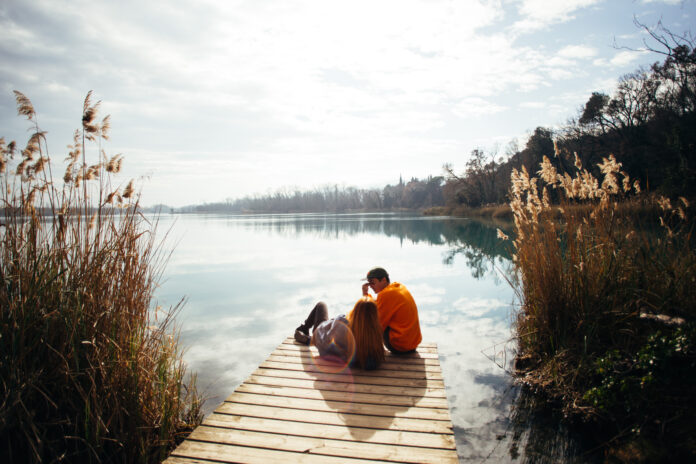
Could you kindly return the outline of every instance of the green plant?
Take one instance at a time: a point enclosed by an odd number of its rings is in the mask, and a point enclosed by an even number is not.
[[[0,139],[0,199],[3,214],[0,234],[0,447],[11,462],[156,462],[162,459],[184,432],[200,422],[200,401],[193,378],[187,384],[173,317],[179,305],[170,311],[150,307],[153,292],[167,257],[155,241],[156,225],[141,214],[133,182],[116,186],[112,184],[121,167],[122,156],[107,157],[101,144],[108,139],[109,117],[97,121],[98,103],[92,104],[90,92],[85,99],[81,129],[76,131],[62,179],[54,179],[44,133],[40,130],[32,103],[21,93],[15,91],[19,114],[28,117],[33,131],[25,148],[19,151],[15,143]],[[96,155],[87,155],[92,146]]]

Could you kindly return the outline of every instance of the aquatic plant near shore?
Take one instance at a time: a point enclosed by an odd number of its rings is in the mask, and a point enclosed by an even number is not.
[[[613,427],[614,445],[625,439],[640,444],[642,456],[663,457],[663,451],[673,456],[691,455],[696,449],[690,438],[695,430],[690,418],[696,411],[696,331],[694,324],[696,293],[696,255],[692,238],[693,223],[688,214],[689,202],[682,197],[675,202],[663,197],[641,193],[640,185],[630,179],[612,155],[598,165],[599,178],[583,167],[576,155],[574,175],[559,173],[552,160],[545,157],[535,178],[525,170],[513,170],[510,205],[515,219],[514,260],[517,271],[520,305],[515,324],[519,345],[518,374],[526,383],[543,390],[562,402],[565,412]],[[660,223],[636,216],[636,211],[650,212]],[[654,444],[668,437],[671,445],[666,452]]]
[[[187,383],[173,318],[178,306],[169,311],[151,307],[153,293],[167,257],[155,241],[156,223],[149,222],[140,212],[138,198],[131,181],[125,187],[112,184],[121,167],[122,156],[107,157],[101,145],[108,137],[110,117],[97,121],[99,103],[92,103],[90,91],[84,102],[81,130],[75,132],[62,181],[54,179],[44,133],[40,130],[33,105],[21,92],[15,92],[19,113],[30,121],[32,133],[24,150],[0,138],[0,199],[2,211],[0,237],[0,450],[9,462],[160,462],[183,432],[200,422],[200,398],[195,389],[195,378]],[[96,157],[86,151],[95,148]]]

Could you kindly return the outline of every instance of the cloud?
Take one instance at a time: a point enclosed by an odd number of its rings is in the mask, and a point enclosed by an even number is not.
[[[481,317],[491,312],[492,310],[500,308],[507,308],[508,306],[505,302],[495,299],[487,299],[478,297],[474,298],[468,297],[462,297],[453,303],[453,307],[457,313],[465,314],[467,318],[476,318]]]
[[[619,80],[615,77],[611,77],[604,79],[599,79],[595,80],[593,84],[595,91],[599,91],[604,93],[608,95],[612,95],[616,89],[618,85]]]
[[[574,18],[573,13],[581,9],[596,5],[603,0],[566,0],[562,1],[554,0],[520,0],[518,9],[519,13],[522,17],[513,27],[514,30],[522,32],[528,32],[546,28],[547,26],[558,23],[566,22]]]
[[[588,59],[593,57],[597,55],[597,50],[592,47],[581,45],[568,45],[558,51],[557,56],[565,58],[574,59]]]
[[[558,80],[567,79],[573,77],[575,74],[569,70],[561,67],[553,67],[548,70],[549,77],[553,80]]]
[[[621,67],[626,66],[634,62],[642,55],[647,52],[635,51],[621,51],[614,56],[609,62],[611,66],[617,67]]]
[[[542,109],[546,107],[547,103],[542,101],[528,101],[526,102],[522,102],[519,106],[523,108],[540,109]]]
[[[642,0],[642,3],[646,4],[653,3],[664,3],[670,5],[676,5],[680,4],[684,2],[684,0]]]
[[[594,62],[600,64],[606,64],[612,67],[625,67],[629,65],[639,59],[642,54],[643,56],[646,52],[642,51],[624,50],[618,52],[612,57],[608,60],[604,61],[599,60]]]
[[[535,68],[543,58],[531,49],[517,48],[505,34],[475,35],[475,31],[496,21],[501,14],[496,2],[469,2],[439,9],[422,2],[400,3],[392,10],[360,3],[339,10],[299,2],[279,11],[269,11],[262,8],[240,11],[216,4],[218,21],[214,27],[216,40],[188,65],[169,66],[168,73],[180,75],[173,90],[152,92],[166,111],[190,113],[194,107],[208,109],[207,116],[213,119],[227,119],[223,112],[237,113],[245,126],[257,121],[275,126],[276,136],[259,140],[266,149],[267,166],[282,166],[286,158],[312,154],[315,161],[310,170],[306,164],[297,163],[264,177],[277,180],[274,185],[288,183],[288,178],[299,184],[316,177],[312,170],[334,160],[372,159],[373,167],[383,174],[394,165],[383,153],[411,153],[423,165],[427,159],[420,154],[437,152],[442,143],[421,138],[445,125],[442,108],[455,106],[453,112],[459,116],[495,114],[505,109],[484,99],[512,87],[527,91],[537,88],[543,79]],[[332,172],[379,184],[375,173],[335,163]],[[226,141],[214,137],[200,140],[202,151],[210,151]],[[247,154],[237,152],[243,159],[260,156],[255,149]],[[201,82],[196,92],[186,92],[194,87],[193,82]],[[164,63],[177,61],[177,54],[171,55]],[[177,106],[165,105],[169,100],[177,102]],[[423,152],[413,151],[422,144]],[[235,27],[220,27],[228,22]]]
[[[485,115],[495,114],[506,110],[506,106],[499,105],[482,98],[472,97],[470,98],[466,98],[453,105],[452,112],[459,117],[464,118],[473,118]]]

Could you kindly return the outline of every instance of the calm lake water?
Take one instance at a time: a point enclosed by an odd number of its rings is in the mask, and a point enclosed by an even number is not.
[[[514,355],[514,343],[510,342],[514,292],[504,277],[510,266],[509,253],[496,237],[495,227],[466,219],[387,214],[216,215],[165,215],[160,216],[159,235],[170,229],[166,247],[174,249],[156,296],[160,305],[167,307],[175,304],[183,297],[188,298],[178,318],[188,368],[198,375],[199,385],[207,394],[206,413],[227,397],[285,337],[290,336],[318,300],[327,302],[331,317],[348,311],[361,295],[361,280],[369,269],[378,265],[387,269],[392,280],[406,284],[417,302],[424,341],[437,342],[461,462],[519,462],[557,459],[560,448],[569,448],[557,428],[541,441],[529,418],[514,412],[521,395],[506,372]]]

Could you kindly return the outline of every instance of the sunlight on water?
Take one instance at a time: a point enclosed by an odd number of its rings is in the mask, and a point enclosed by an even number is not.
[[[461,461],[520,462],[511,450],[510,410],[517,393],[506,371],[512,362],[511,323],[513,291],[503,276],[510,266],[509,255],[496,237],[495,227],[463,219],[378,214],[304,215],[241,216],[193,215],[162,216],[159,230],[171,229],[168,245],[175,248],[157,295],[161,306],[173,305],[186,295],[187,301],[179,316],[182,343],[187,349],[185,356],[189,369],[198,373],[199,383],[208,393],[207,413],[234,391],[306,317],[317,301],[327,302],[330,318],[348,312],[361,295],[361,281],[372,266],[385,266],[393,281],[405,283],[417,302],[424,342],[437,342]],[[349,371],[344,364],[328,363],[313,356],[311,361],[318,376],[323,372]]]

